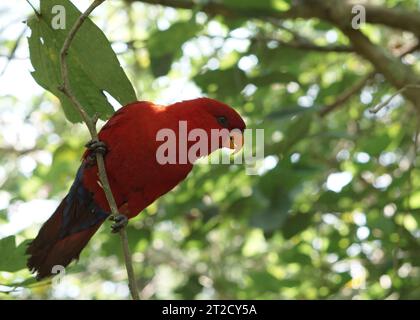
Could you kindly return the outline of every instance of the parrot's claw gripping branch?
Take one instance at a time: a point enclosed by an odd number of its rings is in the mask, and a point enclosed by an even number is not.
[[[85,144],[85,146],[90,152],[87,158],[87,159],[89,166],[93,166],[96,162],[96,155],[98,154],[102,154],[100,155],[105,156],[108,151],[107,145],[102,141],[92,140]]]
[[[117,233],[128,224],[128,220],[127,216],[123,215],[124,214],[120,214],[116,216],[111,216],[109,219],[114,222],[111,227],[112,231],[112,233]]]
[[[93,153],[99,153],[103,155],[105,155],[108,151],[107,145],[102,141],[100,141],[92,140],[85,144],[85,147]]]

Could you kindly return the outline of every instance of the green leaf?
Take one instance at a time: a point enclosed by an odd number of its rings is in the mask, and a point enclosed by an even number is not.
[[[147,44],[151,62],[151,69],[154,76],[157,77],[165,75],[169,72],[173,61],[179,57],[182,52],[181,48],[184,43],[195,36],[202,28],[202,26],[191,21],[181,21],[173,24],[166,30],[163,31],[157,30],[150,34]]]
[[[20,270],[26,268],[26,259],[25,254],[26,248],[28,241],[23,242],[18,246],[16,247],[15,236],[10,236],[0,239],[0,251],[2,255],[2,259],[0,261],[0,271],[15,272]]]
[[[361,151],[364,151],[369,153],[370,155],[377,156],[386,149],[391,142],[391,138],[385,133],[384,134],[374,137],[367,137],[364,139],[359,141],[358,145]]]
[[[302,62],[312,54],[302,50],[280,46],[276,48],[269,48],[266,44],[262,44],[257,41],[250,46],[249,53],[255,54],[260,62],[259,67],[261,70],[274,72],[287,72],[288,74],[292,74],[296,77],[299,77],[302,72],[301,69],[304,69],[304,63]]]
[[[205,92],[210,93],[217,93],[217,97],[224,98],[232,95],[232,92],[240,92],[244,88],[247,83],[247,78],[244,72],[238,68],[233,67],[228,69],[218,70],[211,70],[198,75],[194,77],[194,80],[198,86],[200,86]]]
[[[311,123],[312,125],[313,116],[312,112],[306,112],[294,118],[286,130],[285,135],[285,140],[281,143],[280,153],[287,153],[290,149],[292,147],[304,138],[305,138],[310,131]]]
[[[67,60],[69,71],[69,78],[72,91],[90,116],[97,113],[101,119],[108,119],[113,113],[113,109],[103,92],[106,91],[120,103],[124,105],[137,99],[133,88],[122,68],[105,35],[91,20],[87,19],[82,26],[71,44]],[[34,69],[32,75],[38,84],[59,98],[63,106],[67,119],[72,122],[81,121],[79,114],[71,104],[69,99],[57,89],[62,83],[59,59],[61,48],[70,29],[81,14],[69,0],[41,0],[41,17],[36,16],[30,19],[28,24],[32,32],[29,39],[30,59]],[[52,6],[61,5],[65,7],[66,29],[54,29],[51,22],[54,17],[52,13]]]
[[[250,220],[250,225],[257,228],[261,228],[265,232],[273,232],[281,228],[285,221],[288,215],[288,212],[292,204],[290,198],[283,194],[279,194],[279,198],[281,201],[275,206],[264,211],[253,214]]]
[[[281,288],[280,284],[281,280],[278,279],[271,274],[267,272],[263,271],[253,271],[249,273],[249,275],[250,280],[252,289],[258,290],[260,291],[265,290],[263,291],[279,292],[280,288]]]
[[[182,295],[185,299],[194,299],[197,294],[200,293],[203,288],[199,281],[199,275],[197,274],[190,274],[183,285],[177,288],[175,292]]]
[[[267,115],[266,118],[269,120],[280,119],[284,118],[288,118],[296,115],[301,113],[310,111],[312,109],[301,107],[287,107],[278,111],[274,111]]]
[[[282,233],[285,239],[289,239],[293,237],[295,235],[301,232],[307,228],[312,224],[312,215],[308,214],[300,213],[298,213],[294,215],[289,215],[282,227]]]
[[[30,278],[26,278],[25,280],[17,282],[7,283],[1,284],[1,285],[13,288],[19,288],[23,287],[28,288],[42,286],[48,284],[50,281],[51,283],[51,278],[44,279],[43,281],[38,281],[36,278],[36,277],[31,276]]]
[[[259,1],[251,0],[223,0],[223,4],[230,8],[234,9],[238,9],[251,12],[257,16],[260,9],[262,13],[266,12],[269,10],[287,10],[290,6],[290,0],[257,0]]]
[[[274,71],[272,72],[264,73],[264,74],[251,78],[250,81],[258,87],[266,86],[269,85],[277,83],[287,83],[293,81],[297,81],[297,77],[296,76],[292,74],[287,72]]]

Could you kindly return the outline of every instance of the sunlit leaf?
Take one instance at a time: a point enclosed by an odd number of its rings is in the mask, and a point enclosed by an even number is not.
[[[89,115],[98,114],[103,120],[108,118],[113,114],[113,109],[103,92],[107,92],[123,105],[136,100],[136,96],[133,88],[121,67],[117,58],[104,34],[89,18],[82,26],[71,45],[67,59],[71,89]],[[30,19],[28,24],[31,29],[31,35],[29,39],[30,58],[34,70],[32,74],[37,83],[59,98],[63,106],[67,119],[73,122],[81,121],[80,116],[69,100],[58,88],[62,84],[60,62],[60,51],[71,27],[81,14],[69,0],[41,0],[41,16],[35,16]],[[52,6],[60,5],[65,8],[65,29],[57,29],[53,27],[52,20],[55,16],[52,12]]]

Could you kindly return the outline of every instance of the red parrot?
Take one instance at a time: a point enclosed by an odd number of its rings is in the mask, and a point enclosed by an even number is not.
[[[234,109],[223,103],[209,98],[199,98],[173,104],[166,107],[143,101],[131,103],[118,110],[103,127],[98,136],[101,143],[90,144],[82,158],[82,162],[70,190],[51,217],[42,226],[37,236],[29,245],[27,249],[28,259],[27,266],[40,279],[50,276],[55,265],[67,266],[71,261],[78,258],[80,253],[93,235],[110,214],[110,209],[99,180],[95,158],[96,152],[105,152],[105,165],[111,188],[121,214],[114,219],[113,232],[116,232],[126,225],[128,219],[133,218],[149,205],[184,180],[193,167],[193,162],[175,163],[160,164],[156,156],[158,149],[163,143],[156,138],[159,131],[164,128],[172,129],[176,134],[182,122],[187,124],[187,130],[200,129],[205,131],[209,140],[206,144],[210,145],[211,131],[225,129],[242,133],[246,127],[242,118]],[[196,155],[204,156],[222,147],[236,147],[233,143],[220,138],[216,146],[212,145],[206,154],[201,153]],[[176,150],[180,151],[181,138],[177,135]],[[193,142],[189,141],[186,149],[192,148]]]

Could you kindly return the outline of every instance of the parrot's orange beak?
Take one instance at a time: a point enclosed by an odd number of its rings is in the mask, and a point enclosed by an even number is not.
[[[225,146],[233,150],[234,150],[234,154],[238,153],[242,148],[243,146],[243,136],[242,132],[235,130],[233,130],[230,134],[228,145]]]

